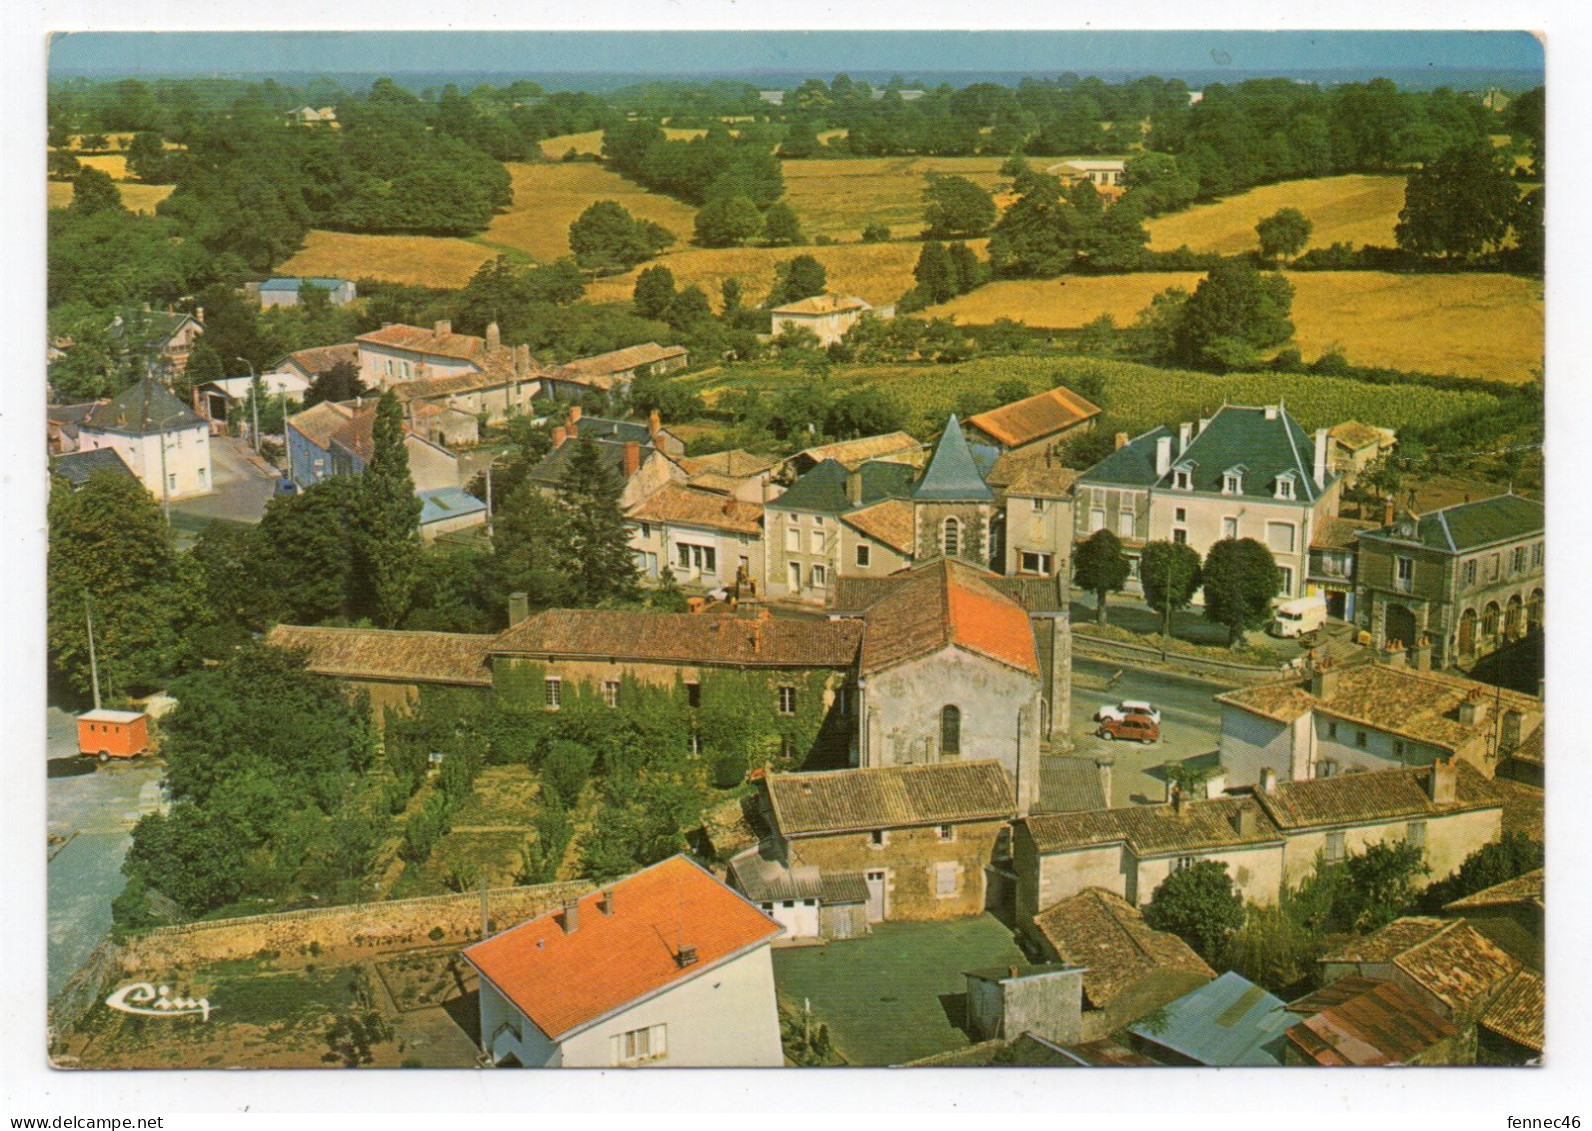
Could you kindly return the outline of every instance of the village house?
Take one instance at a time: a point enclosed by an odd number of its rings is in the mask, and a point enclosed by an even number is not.
[[[764,593],[768,598],[822,607],[832,603],[841,575],[884,576],[904,568],[914,560],[916,535],[910,502],[905,499],[918,472],[908,464],[880,461],[867,461],[850,470],[838,460],[828,459],[814,467],[764,507],[765,576]]]
[[[1285,1030],[1284,1063],[1291,1066],[1334,1066],[1436,1065],[1465,1063],[1460,1029],[1431,1010],[1394,982],[1347,976],[1285,1006],[1286,1013],[1301,1018]]]
[[[1544,869],[1538,868],[1518,877],[1492,886],[1444,905],[1445,916],[1460,917],[1511,956],[1537,971],[1544,971],[1545,929],[1545,896]]]
[[[197,414],[218,427],[225,426],[233,409],[246,406],[257,379],[248,375],[219,379],[196,386],[193,391],[194,410]],[[267,402],[301,402],[310,384],[309,380],[293,372],[270,372],[258,375],[262,407]]]
[[[670,481],[625,512],[632,531],[631,544],[644,583],[656,583],[665,569],[670,570],[681,587],[708,591],[729,590],[743,597],[754,597],[758,581],[763,575],[762,505]]]
[[[394,630],[339,628],[277,624],[266,637],[269,645],[302,655],[311,673],[341,680],[369,695],[374,717],[381,723],[388,708],[402,709],[415,700],[422,687],[471,688],[487,693],[493,684],[488,657],[493,635]]]
[[[578,432],[593,443],[603,464],[623,485],[620,500],[621,508],[627,510],[640,504],[667,484],[684,482],[687,474],[655,443],[670,438],[661,431],[649,434],[648,426],[626,421],[609,421],[577,416],[578,423],[593,425]],[[561,486],[577,448],[572,442],[574,429],[561,425],[553,429],[553,448],[526,476],[545,496],[554,497]]]
[[[333,435],[352,418],[356,402],[342,403],[323,401],[285,419],[287,455],[292,479],[301,487],[308,487],[333,474],[331,454]]]
[[[1281,780],[1325,778],[1348,772],[1430,764],[1437,759],[1460,758],[1490,778],[1501,760],[1543,726],[1543,703],[1540,699],[1445,673],[1417,671],[1377,661],[1339,665],[1321,661],[1310,674],[1241,688],[1216,696],[1222,708],[1221,763],[1227,787],[1256,785],[1268,773]]]
[[[290,373],[302,378],[307,386],[339,364],[346,364],[359,368],[359,349],[357,343],[342,343],[333,345],[303,349],[290,353],[275,364],[267,374]]]
[[[788,866],[780,861],[771,842],[747,847],[730,858],[727,882],[785,929],[782,941],[818,939],[830,941],[860,938],[872,933],[869,918],[869,890],[863,872],[825,873],[815,865]]]
[[[628,394],[631,385],[637,377],[658,376],[689,367],[689,353],[684,346],[662,346],[654,341],[604,353],[577,359],[553,368],[549,374],[551,378],[623,397]]]
[[[1070,576],[1074,527],[1073,490],[1079,472],[1064,466],[1050,452],[1035,452],[1024,456],[1009,452],[1002,455],[991,468],[986,481],[1004,507],[999,526],[1004,555],[1001,571],[1008,575]]]
[[[985,480],[998,454],[988,447],[976,452],[967,442],[954,412],[949,418],[928,465],[910,492],[914,516],[916,555],[920,560],[940,555],[993,569],[1001,562],[1001,511],[997,498]]]
[[[281,306],[297,306],[301,291],[306,287],[312,287],[326,293],[329,303],[333,306],[344,306],[358,298],[356,285],[351,280],[329,277],[272,277],[257,283],[246,284],[246,288],[250,294],[257,298],[262,308]]]
[[[783,1062],[770,944],[782,928],[745,899],[684,856],[676,856],[620,880],[609,887],[467,948],[462,955],[480,974],[480,1034],[482,1050],[494,1065],[532,1067],[779,1067]]]
[[[820,445],[802,450],[781,463],[775,470],[774,478],[782,484],[790,484],[822,463],[832,460],[839,463],[848,470],[854,470],[869,461],[884,461],[920,467],[927,461],[926,445],[910,435],[900,431]]]
[[[1463,667],[1540,627],[1543,622],[1545,545],[1543,504],[1511,493],[1417,515],[1405,513],[1380,529],[1358,533],[1357,618],[1380,650],[1408,653],[1410,666]]]
[[[1545,1011],[1545,983],[1540,969],[1522,968],[1499,992],[1477,1020],[1476,1063],[1515,1065],[1540,1063],[1544,1049]]]
[[[157,499],[174,500],[209,494],[213,490],[208,426],[155,379],[146,377],[90,409],[77,426],[80,452],[111,448]]]
[[[845,879],[853,887],[860,878],[866,890],[865,921],[934,920],[979,915],[986,909],[997,844],[1015,810],[1014,783],[995,761],[966,761],[953,763],[766,775],[759,783],[769,837],[763,853],[787,872],[816,867],[821,878]]]
[[[539,369],[532,360],[528,346],[503,346],[496,323],[487,326],[485,337],[454,333],[450,320],[438,320],[431,329],[393,323],[356,338],[361,381],[369,388],[383,390],[407,383],[406,399],[440,402],[497,423],[530,410],[532,399],[540,393]]]
[[[360,475],[374,457],[374,426],[378,405],[374,399],[355,406],[349,418],[330,431],[329,452],[317,458],[329,459],[330,475]],[[458,488],[460,484],[459,460],[455,453],[404,428],[404,443],[409,472],[417,494],[444,488]]]
[[[1373,464],[1389,455],[1397,445],[1397,433],[1393,430],[1351,420],[1336,425],[1329,429],[1330,447],[1329,461],[1332,470],[1340,476],[1346,486],[1352,486]]]
[[[480,437],[481,416],[451,402],[446,398],[426,399],[428,382],[415,382],[407,385],[396,386],[394,392],[400,402],[407,427],[417,434],[449,449],[471,447],[479,443]],[[466,405],[471,402],[468,394],[460,403]]]
[[[1312,440],[1280,406],[1248,407],[1226,405],[1210,418],[1179,425],[1176,432],[1162,426],[1129,441],[1120,434],[1115,452],[1077,478],[1075,508],[1076,535],[1079,540],[1108,527],[1123,540],[1133,566],[1129,590],[1137,591],[1137,552],[1147,540],[1190,544],[1203,558],[1218,540],[1250,537],[1268,548],[1282,573],[1281,600],[1306,595],[1312,531],[1323,518],[1336,515],[1341,483],[1328,466],[1328,430],[1319,429]]]
[[[184,373],[191,348],[204,332],[204,312],[202,307],[189,314],[183,312],[154,310],[146,304],[142,310],[115,316],[110,327],[111,337],[145,362],[174,374]]]
[[[101,401],[87,401],[75,404],[47,406],[47,446],[51,455],[60,455],[77,451],[79,447],[79,429],[83,421]]]
[[[1449,876],[1473,851],[1500,838],[1503,800],[1486,779],[1465,761],[1450,761],[1425,767],[1354,774],[1304,781],[1277,781],[1268,776],[1253,794],[1183,802],[1176,791],[1168,805],[1115,808],[1104,811],[1033,815],[1013,825],[1013,864],[1017,878],[1017,912],[1020,924],[1030,922],[1040,911],[1093,885],[1114,892],[1138,907],[1147,903],[1157,886],[1174,871],[1208,859],[1224,864],[1243,898],[1264,904],[1275,903],[1284,888],[1295,888],[1315,870],[1319,859],[1332,864],[1375,843],[1405,842],[1423,845],[1429,881]]]
[[[775,493],[771,487],[773,474],[780,461],[737,449],[697,456],[679,455],[674,461],[686,475],[686,484],[690,487],[761,505]]]
[[[1375,527],[1375,523],[1329,515],[1319,518],[1312,529],[1306,590],[1308,594],[1321,596],[1325,599],[1327,615],[1339,620],[1354,621],[1356,616],[1355,583],[1358,553],[1357,534]]]
[[[1180,937],[1148,927],[1139,911],[1115,893],[1092,886],[1048,908],[1034,918],[1025,940],[1049,960],[1083,968],[1082,996],[1077,1035],[1068,1040],[1088,1042],[1103,1039],[1215,977],[1215,973]]]
[[[1283,1065],[1287,1040],[1283,1033],[1295,1021],[1280,999],[1231,970],[1160,1007],[1154,1014],[1127,1026],[1133,1046],[1163,1064],[1176,1066],[1231,1067],[1275,1067]]]
[[[307,105],[303,105],[288,112],[287,116],[292,123],[302,125],[331,125],[337,122],[335,107],[325,107],[317,108]]]
[[[1054,453],[1058,442],[1071,435],[1091,430],[1102,410],[1069,389],[1058,386],[1049,390],[968,418],[966,425],[971,442],[994,445],[1004,454],[1021,455]]]
[[[1086,180],[1098,187],[1118,187],[1123,185],[1126,163],[1123,159],[1081,159],[1074,159],[1051,166],[1046,170],[1048,174],[1060,178],[1065,185]]]
[[[894,307],[877,310],[859,297],[823,294],[774,308],[771,312],[771,335],[776,337],[788,332],[804,330],[815,335],[821,348],[839,343],[850,329],[865,315],[871,313],[880,318],[893,317]]]
[[[51,475],[65,480],[74,492],[83,489],[94,475],[106,473],[136,478],[115,448],[101,448],[92,450],[68,452],[52,459],[50,467]]]

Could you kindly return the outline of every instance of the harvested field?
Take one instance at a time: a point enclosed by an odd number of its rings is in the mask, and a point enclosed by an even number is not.
[[[915,238],[922,226],[924,177],[931,172],[964,176],[989,191],[1002,181],[998,173],[1003,157],[914,158],[884,158],[787,160],[781,163],[786,185],[786,200],[796,212],[808,237],[823,234],[839,240],[857,241],[865,224],[878,221],[889,225],[897,238]]]
[[[1288,275],[1294,287],[1295,343],[1309,360],[1331,348],[1338,348],[1353,364],[1522,382],[1530,380],[1543,363],[1543,287],[1540,280],[1497,274],[1405,275],[1377,272],[1301,272]],[[1061,328],[1080,326],[1106,313],[1120,325],[1129,325],[1157,293],[1172,286],[1193,290],[1202,276],[1195,273],[1147,273],[1111,276],[1073,276],[1055,280],[999,282],[926,311],[929,316],[953,315],[963,322],[982,324],[1007,316],[1034,326]]]
[[[1403,206],[1406,177],[1396,176],[1345,175],[1267,185],[1208,204],[1203,204],[1147,222],[1151,250],[1170,251],[1186,245],[1195,252],[1214,252],[1229,255],[1257,249],[1256,222],[1290,206],[1302,212],[1314,224],[1308,248],[1326,247],[1338,241],[1355,245],[1394,246],[1394,225]]]
[[[602,130],[598,130],[543,139],[539,144],[544,155],[553,160],[561,160],[570,149],[584,155],[600,155],[603,135]],[[688,139],[704,135],[707,131],[701,128],[664,128],[664,134],[671,140]]]
[[[372,278],[400,283],[455,288],[464,286],[480,265],[498,254],[493,249],[461,239],[423,236],[371,235],[311,230],[301,250],[277,268],[279,274],[301,276],[324,275],[355,279]]]
[[[118,187],[124,206],[133,212],[154,213],[157,204],[173,193],[174,185],[148,185],[123,181]],[[49,208],[66,207],[71,201],[73,194],[73,186],[67,182],[50,181],[47,190],[47,204]]]
[[[670,197],[654,194],[599,166],[585,162],[539,164],[507,163],[513,181],[514,203],[509,211],[495,217],[486,232],[475,239],[482,244],[510,249],[544,262],[569,254],[568,229],[586,208],[599,200],[614,200],[637,218],[655,222],[674,232],[683,245],[693,232],[694,210]]]

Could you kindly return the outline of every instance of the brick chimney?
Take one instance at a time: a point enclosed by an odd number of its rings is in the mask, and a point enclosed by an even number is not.
[[[577,932],[579,922],[579,899],[569,899],[564,901],[562,906],[563,928],[565,935],[571,935]]]
[[[582,417],[582,406],[578,404],[570,406],[568,418],[568,424],[570,428],[570,434],[574,435],[578,434],[577,429],[578,424]]]
[[[1437,804],[1451,804],[1455,802],[1457,794],[1457,770],[1453,757],[1447,759],[1436,759],[1431,765],[1427,781],[1427,788],[1430,799]]]
[[[1392,526],[1395,515],[1395,506],[1393,498],[1390,496],[1384,500],[1383,517],[1383,526]]]
[[[1170,805],[1173,813],[1181,815],[1183,809],[1184,799],[1181,785],[1173,784],[1170,794]]]
[[[1260,769],[1258,785],[1259,792],[1266,794],[1276,793],[1276,772],[1269,766],[1265,766]]]
[[[1130,438],[1128,432],[1118,432],[1115,436],[1114,450],[1119,450],[1128,445]]]
[[[514,367],[516,375],[521,378],[529,376],[531,368],[530,350],[529,345],[523,343],[514,347]]]
[[[863,486],[860,468],[848,471],[846,479],[846,493],[849,504],[854,507],[861,505],[863,497]]]
[[[485,337],[485,344],[488,351],[494,353],[501,348],[500,328],[494,320],[486,326]]]
[[[1255,812],[1248,803],[1241,802],[1234,811],[1231,818],[1231,824],[1236,834],[1241,837],[1253,836],[1256,828]]]
[[[553,428],[552,441],[552,445],[555,450],[559,448],[565,443],[568,438],[568,430],[564,425],[560,425]]]
[[[606,917],[611,917],[614,913],[615,890],[611,887],[602,891],[601,899],[598,905],[600,912]]]
[[[1112,787],[1113,761],[1107,758],[1099,758],[1095,760],[1095,764],[1102,792],[1107,808],[1111,807]]]
[[[525,591],[511,593],[508,598],[508,620],[511,627],[525,620],[529,616],[528,605],[528,595]]]
[[[655,437],[662,431],[661,417],[657,410],[652,410],[649,414],[648,427],[649,435]]]
[[[1473,688],[1460,703],[1458,709],[1458,720],[1461,724],[1469,726],[1479,726],[1485,723],[1488,717],[1490,702],[1483,692],[1481,688]]]
[[[627,441],[624,446],[623,453],[623,476],[627,481],[639,472],[641,464],[640,441]]]
[[[1319,660],[1313,667],[1310,679],[1310,693],[1319,699],[1329,700],[1336,694],[1339,674],[1337,667],[1329,660]]]
[[[436,335],[441,336],[451,335],[451,320],[444,319],[442,320],[437,320],[434,325],[434,331]]]

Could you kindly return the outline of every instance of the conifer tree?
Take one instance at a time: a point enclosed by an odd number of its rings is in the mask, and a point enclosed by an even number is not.
[[[629,530],[621,508],[622,482],[604,463],[595,442],[587,435],[574,440],[576,447],[557,491],[561,514],[559,529],[562,553],[577,604],[590,607],[608,599],[633,599],[637,592],[637,576],[633,554],[629,546]]]
[[[402,411],[394,394],[389,390],[378,399],[373,426],[373,456],[360,478],[360,556],[363,578],[375,617],[383,627],[397,627],[408,610],[417,575],[420,550],[419,523],[421,508],[410,473],[404,439]]]

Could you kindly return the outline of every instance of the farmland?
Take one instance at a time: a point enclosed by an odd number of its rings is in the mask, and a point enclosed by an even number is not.
[[[375,278],[399,283],[446,287],[463,287],[481,264],[497,254],[490,248],[461,239],[421,236],[371,235],[311,230],[302,249],[278,268],[279,274],[300,276],[321,275],[355,278]]]
[[[1403,206],[1405,177],[1393,176],[1346,175],[1268,185],[1218,201],[1157,218],[1147,223],[1152,251],[1174,250],[1185,245],[1195,252],[1213,252],[1228,255],[1254,250],[1258,245],[1254,227],[1258,221],[1287,206],[1299,210],[1314,224],[1308,247],[1326,247],[1338,241],[1355,245],[1393,246],[1395,223]]]
[[[1309,359],[1335,347],[1353,364],[1520,382],[1531,380],[1543,360],[1543,289],[1541,281],[1499,274],[1399,275],[1376,272],[1290,273],[1296,293],[1293,308],[1295,343]],[[1148,273],[1116,276],[1073,276],[1054,280],[997,282],[929,310],[929,316],[953,315],[963,322],[978,324],[1007,316],[1037,327],[1078,327],[1106,313],[1120,325],[1130,324],[1155,294],[1169,287],[1193,288],[1202,276],[1192,273]]]
[[[576,134],[562,135],[542,140],[539,144],[543,155],[551,160],[560,160],[571,150],[582,155],[600,155],[604,131],[596,130]],[[664,133],[669,140],[689,139],[703,135],[708,131],[699,128],[693,129],[665,128]]]
[[[132,182],[122,182],[117,186],[125,207],[134,212],[153,213],[157,204],[172,193],[174,185],[148,185]],[[73,194],[73,186],[70,182],[50,181],[47,188],[47,205],[51,208],[65,207],[70,204]]]
[[[789,204],[795,210],[809,238],[822,234],[838,240],[858,240],[861,229],[871,221],[889,225],[897,237],[915,236],[922,226],[924,177],[931,172],[964,176],[989,191],[1002,181],[998,173],[1002,157],[902,158],[818,159],[781,162]]]

